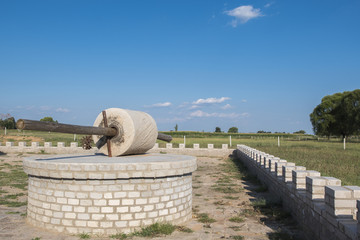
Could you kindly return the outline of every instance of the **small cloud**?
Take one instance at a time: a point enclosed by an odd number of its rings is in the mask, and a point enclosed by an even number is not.
[[[211,114],[204,112],[200,110],[193,112],[189,115],[192,117],[210,117],[211,115]]]
[[[233,107],[229,104],[227,104],[222,107],[221,108],[225,110],[228,109],[232,108]]]
[[[58,108],[54,111],[59,112],[61,112],[65,113],[70,112],[70,110],[66,108]]]
[[[246,103],[248,101],[246,99],[242,99],[241,102]]]
[[[196,109],[200,107],[199,105],[193,105],[188,109]]]
[[[217,117],[224,118],[236,118],[240,116],[238,113],[228,113],[230,114],[223,113],[219,113],[218,112]]]
[[[206,104],[221,103],[225,101],[231,99],[228,97],[222,97],[220,98],[211,98],[203,99],[199,99],[193,102],[193,104]]]
[[[158,103],[148,106],[145,107],[168,107],[172,105],[171,102],[166,102],[162,103]]]
[[[232,118],[245,117],[249,114],[246,113],[244,116],[244,114],[232,113],[219,113],[213,112],[215,113],[210,113],[204,112],[200,110],[193,112],[189,115],[192,117],[211,117],[228,118]]]
[[[273,6],[273,2],[272,2],[265,4],[264,7],[267,8],[271,6],[272,4]]]
[[[249,113],[245,112],[239,115],[244,118],[246,117],[249,117],[251,115]]]
[[[226,11],[225,12],[226,14],[235,18],[231,23],[232,26],[235,27],[237,26],[239,20],[241,24],[243,24],[249,21],[249,20],[263,16],[260,9],[253,8],[253,6],[249,5],[243,5],[245,6],[240,6],[232,10]]]

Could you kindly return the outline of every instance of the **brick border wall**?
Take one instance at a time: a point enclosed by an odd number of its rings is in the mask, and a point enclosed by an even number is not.
[[[233,155],[247,166],[248,170],[258,178],[278,199],[282,201],[284,208],[289,211],[301,226],[308,239],[318,239],[329,240],[336,239],[340,240],[353,239],[359,239],[360,221],[360,187],[356,186],[341,186],[341,180],[330,177],[322,177],[318,171],[306,170],[306,167],[297,166],[293,163],[286,161],[244,145],[238,145],[236,150],[234,150]]]

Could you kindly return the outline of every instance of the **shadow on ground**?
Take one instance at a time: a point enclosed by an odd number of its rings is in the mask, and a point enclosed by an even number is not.
[[[246,166],[242,164],[239,160],[232,155],[229,155],[230,160],[233,162],[237,169],[242,175],[243,185],[244,183],[244,189],[248,190],[247,194],[252,197],[250,200],[255,214],[260,214],[260,221],[264,224],[275,231],[267,234],[268,238],[272,240],[299,240],[304,239],[303,233],[298,228],[297,224],[289,212],[285,211],[282,207],[282,203],[277,196],[270,192],[267,187],[263,184],[253,175],[247,170]]]

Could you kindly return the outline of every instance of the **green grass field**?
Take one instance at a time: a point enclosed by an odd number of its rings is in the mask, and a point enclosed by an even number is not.
[[[280,140],[280,147],[278,147],[278,141],[276,136],[253,136],[245,138],[236,138],[232,137],[232,148],[235,148],[237,144],[243,144],[257,149],[281,158],[300,166],[304,166],[310,170],[320,171],[322,176],[329,176],[341,179],[343,185],[356,185],[360,186],[360,144],[353,140],[346,144],[346,150],[343,149],[343,142],[339,139],[331,139],[331,142],[324,139],[319,139],[312,137],[303,138],[283,136]],[[193,143],[199,143],[201,147],[207,147],[207,143],[213,143],[216,148],[220,148],[223,143],[229,143],[229,137],[208,137],[206,138],[186,138],[186,146],[191,148]],[[175,147],[180,143],[184,143],[184,138],[174,138],[173,143]],[[161,147],[166,145],[159,142]]]
[[[353,138],[346,146],[346,150],[343,149],[343,144],[341,139],[332,138],[331,141],[325,138],[319,139],[311,135],[281,134],[231,134],[232,138],[232,144],[231,148],[235,148],[237,144],[244,144],[294,163],[300,166],[304,166],[310,170],[316,170],[321,172],[322,176],[331,176],[341,179],[343,185],[356,185],[360,186],[360,144],[357,138]],[[186,137],[186,147],[191,148],[195,142],[199,144],[201,148],[206,148],[209,143],[213,143],[215,148],[221,148],[221,145],[225,143],[230,144],[229,139],[230,134],[224,133],[181,132],[164,132],[173,136],[173,146],[178,147],[179,143],[184,143],[184,134]],[[37,137],[42,140],[41,145],[45,142],[53,142],[54,146],[58,142],[65,142],[68,147],[74,140],[74,134],[68,134],[28,131],[20,132],[16,130],[8,130],[6,141],[4,138],[3,129],[0,132],[0,141],[3,145],[7,141],[11,141],[11,135],[18,139],[12,139],[16,142],[23,137]],[[158,141],[160,147],[165,147],[166,142]],[[280,147],[277,146],[277,136],[280,136]],[[83,135],[77,135],[77,141],[79,142]],[[29,142],[32,140],[24,140]]]

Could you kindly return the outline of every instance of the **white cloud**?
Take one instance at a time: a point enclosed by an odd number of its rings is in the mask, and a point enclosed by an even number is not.
[[[193,102],[193,104],[208,104],[217,103],[221,103],[225,101],[231,99],[228,97],[223,97],[219,98],[211,98],[203,99],[199,99]]]
[[[241,102],[246,103],[248,101],[246,99],[242,99]]]
[[[272,4],[273,6],[273,2],[272,2],[265,4],[264,7],[267,8],[271,6]]]
[[[193,105],[188,109],[196,109],[200,107],[199,105]]]
[[[70,111],[70,110],[66,108],[60,108],[62,107],[58,108],[54,111],[59,112],[61,112],[66,113]]]
[[[228,109],[232,108],[233,107],[229,104],[227,104],[222,107],[221,108],[225,110]]]
[[[165,102],[163,103],[157,103],[146,107],[168,107],[172,105],[171,102]]]
[[[241,114],[240,113],[240,117],[245,118],[245,117],[249,117],[251,115],[249,113],[245,112]]]
[[[242,117],[246,117],[249,115],[246,113],[241,114],[235,113],[219,113],[215,112],[213,113],[209,113],[199,110],[196,111],[191,113],[190,116],[193,117],[211,117],[228,118],[235,118]]]
[[[196,111],[191,113],[190,116],[193,117],[210,117],[211,115],[211,114],[204,112],[200,110],[198,110]]]
[[[235,18],[231,23],[233,27],[236,27],[238,23],[239,20],[241,24],[242,23],[245,23],[251,19],[252,19],[263,16],[260,9],[253,8],[253,6],[249,5],[243,5],[245,6],[240,6],[232,10],[226,11],[225,12],[226,14]]]

